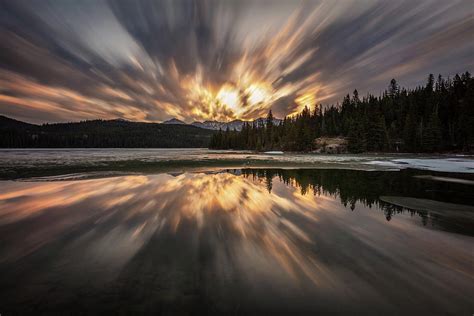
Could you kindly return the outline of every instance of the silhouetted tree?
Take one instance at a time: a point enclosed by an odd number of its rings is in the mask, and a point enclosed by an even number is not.
[[[353,96],[345,95],[341,105],[316,106],[313,111],[306,107],[299,114],[284,118],[281,124],[276,127],[273,123],[273,116],[270,111],[265,123],[259,122],[240,132],[230,133],[226,137],[234,138],[232,148],[224,142],[218,142],[219,132],[213,137],[217,139],[211,142],[210,148],[261,149],[278,149],[292,151],[309,151],[313,149],[314,139],[323,136],[342,136],[348,138],[348,147],[351,152],[380,151],[429,152],[456,150],[469,151],[474,149],[474,80],[468,72],[456,76],[452,79],[445,80],[440,76],[435,80],[433,74],[428,75],[427,85],[410,90],[401,89],[395,79],[391,80],[387,90],[379,97],[368,95],[361,99],[357,90],[353,91]]]

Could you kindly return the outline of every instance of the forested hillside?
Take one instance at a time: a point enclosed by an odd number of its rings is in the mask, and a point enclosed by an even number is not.
[[[66,123],[35,125],[14,120],[0,115],[0,147],[7,148],[38,148],[81,147],[85,148],[98,147],[119,148],[123,147],[136,148],[165,148],[180,147],[184,148],[201,147],[207,147],[214,131],[203,129],[188,125],[173,125],[150,123],[142,123],[119,120],[111,120],[107,121],[101,120],[86,121],[74,123]]]
[[[474,147],[474,78],[467,72],[450,79],[445,79],[440,76],[436,79],[430,74],[425,85],[412,89],[401,88],[393,78],[387,89],[381,96],[368,95],[361,98],[356,90],[343,99],[342,103],[324,108],[320,105],[312,109],[306,108],[298,115],[285,118],[280,125],[273,124],[271,110],[266,124],[245,124],[240,132],[228,130],[219,132],[212,137],[210,148],[231,149],[306,151],[313,151],[316,138],[324,136],[342,136],[347,138],[349,151],[354,153],[367,152],[429,152],[452,151],[472,151]]]

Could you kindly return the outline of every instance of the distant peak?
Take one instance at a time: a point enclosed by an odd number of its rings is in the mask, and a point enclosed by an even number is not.
[[[174,118],[171,119],[163,122],[161,123],[164,124],[175,124],[186,125],[186,123],[178,119]]]

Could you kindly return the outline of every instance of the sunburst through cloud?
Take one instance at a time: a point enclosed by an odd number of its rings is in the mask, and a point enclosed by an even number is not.
[[[36,123],[77,120],[122,118],[127,120],[160,122],[174,117],[187,122],[207,120],[228,121],[234,119],[252,120],[265,115],[271,108],[278,118],[297,113],[307,106],[335,104],[356,86],[360,92],[380,92],[394,76],[407,85],[414,85],[429,72],[451,75],[472,66],[473,41],[470,40],[474,26],[471,1],[440,1],[436,2],[388,1],[334,1],[108,1],[81,2],[57,1],[34,2],[21,0],[0,2],[0,111],[6,115]],[[442,57],[449,49],[451,62]]]

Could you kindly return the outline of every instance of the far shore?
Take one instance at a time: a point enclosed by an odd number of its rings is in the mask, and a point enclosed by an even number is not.
[[[349,155],[409,155],[432,156],[447,156],[451,155],[456,156],[474,156],[474,151],[452,151],[430,152],[374,152],[370,151],[357,153],[344,152],[338,153],[327,153],[312,151],[293,151],[271,150],[261,150],[261,151],[245,149],[214,149],[203,147],[169,147],[171,148],[163,147],[122,147],[17,147],[13,148],[9,147],[0,147],[0,151],[29,150],[52,150],[50,151],[59,150],[131,150],[129,151],[138,150],[178,150],[182,151],[189,150],[204,150],[224,152],[245,152],[257,154],[271,154],[272,152],[276,152],[284,154],[294,154],[303,155],[301,154],[326,156]]]

